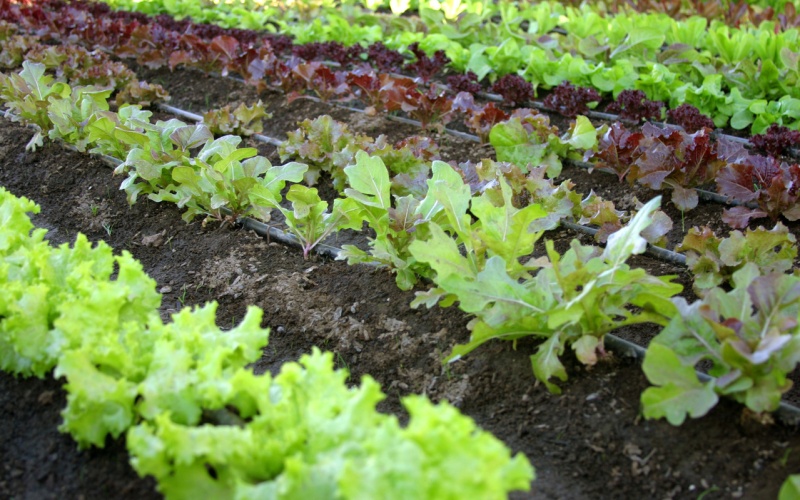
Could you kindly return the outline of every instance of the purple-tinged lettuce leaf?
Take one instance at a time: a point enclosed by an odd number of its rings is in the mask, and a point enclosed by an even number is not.
[[[601,133],[598,139],[597,151],[587,151],[584,160],[592,159],[595,167],[599,170],[616,174],[621,183],[624,180],[639,155],[639,143],[645,136],[640,132],[631,132],[620,123],[614,123],[609,127],[605,128],[605,132]]]
[[[337,121],[326,114],[313,120],[304,120],[296,131],[287,133],[287,140],[277,149],[282,161],[294,160],[307,164],[309,168],[305,177],[305,182],[310,186],[316,184],[322,172],[329,172],[334,182],[334,187],[340,192],[344,189],[346,182],[346,176],[343,171],[344,167],[352,164],[357,152],[368,148],[374,140],[369,137],[352,133],[347,125]]]
[[[748,229],[745,233],[734,231],[726,238],[719,238],[707,227],[690,229],[683,241],[675,250],[686,253],[687,265],[695,276],[694,286],[695,292],[702,296],[706,290],[724,283],[731,284],[733,274],[749,262],[756,265],[760,275],[785,272],[791,269],[797,255],[796,238],[779,222],[771,231],[761,227],[755,230]]]
[[[672,188],[672,201],[680,211],[689,211],[697,206],[698,198],[693,189],[713,181],[724,162],[718,158],[715,145],[704,129],[691,135],[676,129],[660,129],[648,123],[642,127],[643,138],[639,142],[639,154],[629,173],[629,177],[652,189],[660,190],[664,184]]]
[[[777,220],[781,215],[791,221],[800,219],[800,166],[783,163],[771,157],[749,155],[742,163],[729,164],[720,172],[718,183],[718,191],[723,195],[743,203],[755,201],[758,205],[758,209],[751,209],[741,206],[726,210],[723,215],[723,220],[736,229],[746,227],[750,219],[768,216],[773,220]]]
[[[249,136],[259,133],[263,131],[263,119],[269,119],[272,115],[267,113],[261,101],[259,101],[251,106],[241,103],[234,109],[230,104],[218,109],[209,110],[203,114],[203,122],[210,130],[215,135],[223,135],[230,134],[242,136]]]
[[[756,264],[749,262],[733,273],[731,291],[714,288],[707,291],[704,299],[689,306],[683,299],[675,299],[680,312],[651,343],[645,361],[645,371],[650,381],[660,387],[649,389],[641,396],[647,418],[667,417],[674,425],[680,424],[687,414],[696,417],[705,413],[716,403],[717,395],[724,395],[739,401],[755,412],[775,411],[782,396],[792,386],[787,376],[800,361],[800,339],[796,335],[800,308],[800,278],[792,275],[774,273],[761,276]],[[704,360],[712,363],[708,374],[713,378],[702,391],[703,399],[697,398],[700,387],[693,373],[696,365]]]

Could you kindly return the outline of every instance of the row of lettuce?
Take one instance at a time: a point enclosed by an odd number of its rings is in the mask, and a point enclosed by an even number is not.
[[[31,93],[41,92],[43,120],[70,108],[73,128],[66,136],[51,123],[45,131],[95,152],[116,156],[121,162],[116,172],[128,174],[122,185],[132,202],[142,193],[157,201],[171,201],[187,209],[185,219],[204,213],[220,218],[249,214],[266,220],[272,209],[282,212],[290,229],[301,239],[306,253],[326,235],[343,228],[360,229],[364,222],[375,232],[367,251],[345,246],[343,255],[350,263],[376,261],[391,268],[401,288],[411,288],[421,276],[432,280],[437,287],[418,294],[413,306],[454,305],[475,316],[470,343],[455,347],[450,359],[464,355],[491,338],[514,339],[531,335],[545,340],[532,358],[535,376],[557,392],[553,379],[568,376],[559,359],[568,346],[589,366],[604,355],[603,336],[617,329],[638,323],[654,323],[664,330],[650,345],[643,369],[656,386],[643,393],[644,414],[649,417],[665,417],[677,425],[688,415],[701,416],[716,404],[719,395],[730,396],[758,412],[774,410],[792,383],[786,378],[800,359],[796,321],[799,305],[800,277],[787,273],[797,252],[793,237],[783,228],[735,233],[722,241],[706,230],[690,233],[698,270],[715,269],[698,290],[703,298],[691,305],[676,296],[683,288],[668,277],[655,277],[624,263],[633,253],[641,253],[647,244],[641,234],[652,224],[658,201],[647,202],[625,227],[608,236],[605,251],[575,242],[563,256],[547,241],[545,258],[531,259],[544,230],[556,226],[573,199],[564,188],[544,179],[545,166],[536,169],[521,183],[529,198],[546,191],[550,196],[518,208],[512,183],[521,171],[504,172],[501,164],[483,163],[477,170],[485,185],[476,191],[451,164],[432,161],[424,194],[393,195],[389,171],[380,156],[357,150],[343,167],[345,197],[336,199],[330,209],[314,189],[300,184],[310,167],[295,161],[274,167],[253,148],[239,148],[240,137],[226,136],[214,139],[204,125],[187,125],[177,120],[150,124],[149,113],[136,106],[124,106],[115,114],[92,89],[48,83],[43,66],[25,63],[24,76],[37,82]],[[713,362],[712,381],[701,383],[693,369],[701,361]],[[59,96],[47,95],[54,86],[62,90]],[[283,196],[286,182],[293,183]]]
[[[252,70],[250,82],[263,86],[265,75],[273,85],[287,92],[290,99],[311,91],[327,99],[357,97],[375,113],[402,110],[429,126],[439,126],[463,115],[465,124],[494,146],[498,160],[522,166],[548,165],[547,174],[553,178],[560,173],[562,160],[581,158],[580,151],[600,169],[656,190],[670,189],[672,201],[680,211],[692,210],[699,200],[694,188],[715,181],[720,194],[743,205],[726,210],[724,218],[732,227],[743,228],[753,219],[763,218],[796,220],[800,214],[800,194],[792,187],[800,182],[800,167],[769,156],[752,155],[739,144],[712,140],[706,128],[690,134],[675,128],[661,129],[647,123],[640,131],[630,130],[618,122],[597,131],[586,118],[579,116],[568,133],[561,137],[546,117],[524,107],[509,114],[490,103],[479,105],[469,93],[461,92],[452,98],[444,92],[421,91],[411,79],[363,70],[334,73],[320,62],[288,64],[277,59],[263,47],[257,50],[239,44],[232,37],[216,36],[208,42],[195,37],[192,51],[169,52],[175,45],[164,42],[167,34],[160,32],[162,46],[149,42],[140,54],[149,65],[166,64],[178,55],[182,63],[207,70],[240,71],[246,66]],[[14,26],[0,25],[0,42],[6,55],[5,65],[14,66],[25,58],[41,62],[72,83],[95,82],[106,89],[123,88],[115,100],[120,103],[130,88],[138,89],[135,97],[144,104],[165,95],[160,87],[136,82],[113,62],[74,46],[42,45],[35,37],[14,34]],[[366,142],[353,136],[337,136],[333,130],[322,144],[332,149],[319,152],[315,158],[298,157],[305,163],[328,163],[346,161],[356,149],[366,149]],[[256,104],[207,116],[208,123],[221,133],[247,129],[246,123],[258,123],[265,111]],[[47,130],[46,122],[39,123],[47,96],[38,96],[39,103],[24,103],[29,85],[37,86],[36,78],[27,82],[17,77],[6,83],[7,100],[19,103],[15,111]],[[411,191],[428,176],[427,162],[402,160],[403,165],[389,165]],[[619,227],[619,217],[613,209],[581,214],[592,223],[605,228],[601,236]],[[788,130],[760,137],[775,154],[786,152]],[[139,44],[133,37],[116,49],[123,55]],[[422,151],[416,146],[416,156],[428,160],[436,157],[430,150]],[[331,172],[339,190],[344,176],[340,169]],[[73,125],[69,119],[57,124],[66,136]],[[109,29],[104,36],[114,38],[114,32]],[[338,160],[341,150],[351,151]],[[307,173],[307,181],[317,174]],[[576,94],[566,89],[564,95]]]
[[[192,14],[205,22],[224,24],[233,22],[231,11],[244,10],[255,14],[247,19],[255,26],[263,26],[266,19],[277,17],[288,17],[309,21],[334,9],[348,14],[383,13],[383,17],[418,16],[429,30],[442,30],[441,24],[464,22],[464,18],[478,16],[481,21],[501,24],[507,33],[514,33],[526,21],[545,22],[524,27],[524,32],[536,35],[546,34],[550,25],[547,18],[562,15],[574,10],[583,9],[605,15],[616,14],[620,12],[667,12],[676,18],[686,18],[695,16],[732,21],[737,25],[759,24],[777,17],[781,22],[781,26],[795,24],[780,17],[789,17],[800,5],[796,0],[751,0],[744,2],[728,0],[715,0],[703,2],[696,0],[633,3],[622,0],[613,0],[599,3],[576,0],[565,2],[512,2],[505,0],[491,3],[478,0],[306,0],[289,3],[273,0],[179,0],[173,3],[138,7],[150,14],[165,13],[178,16],[185,9],[192,9]],[[388,22],[386,28],[393,28]]]
[[[411,396],[402,401],[410,416],[408,426],[401,427],[396,418],[376,412],[375,406],[384,397],[377,382],[365,376],[359,387],[347,387],[347,371],[333,369],[333,355],[315,350],[298,361],[284,364],[277,376],[256,375],[246,366],[259,358],[269,333],[260,327],[262,310],[251,306],[239,326],[223,332],[215,324],[216,303],[174,313],[171,323],[163,323],[158,312],[162,297],[155,291],[156,283],[143,272],[141,265],[127,251],[116,257],[103,241],[94,246],[80,233],[74,244],[52,248],[45,239],[46,230],[35,229],[25,212],[38,212],[39,207],[0,188],[0,280],[4,291],[0,304],[0,367],[17,375],[42,377],[55,367],[54,376],[66,378],[67,402],[60,431],[69,432],[81,446],[104,446],[107,438],[125,434],[132,465],[141,476],[152,475],[167,498],[373,498],[385,495],[400,498],[460,498],[477,493],[486,498],[504,498],[508,490],[528,489],[534,472],[524,455],[512,457],[505,446],[446,403],[434,406],[425,397]]]
[[[32,30],[55,30],[66,36],[75,35],[107,47],[114,47],[120,40],[120,35],[109,34],[108,29],[123,30],[122,41],[128,41],[128,37],[133,37],[133,44],[125,48],[128,55],[138,55],[141,64],[152,65],[161,60],[177,64],[187,51],[191,53],[195,34],[231,34],[252,49],[266,40],[275,54],[284,54],[288,51],[310,57],[331,52],[350,61],[354,55],[359,62],[365,56],[370,64],[381,65],[388,62],[404,62],[403,55],[386,47],[383,43],[375,43],[366,48],[359,45],[345,47],[335,42],[294,45],[288,36],[241,30],[224,30],[207,25],[197,25],[186,22],[177,22],[164,16],[150,18],[140,14],[122,11],[110,12],[105,4],[74,2],[68,4],[55,0],[49,2],[22,7],[15,4],[0,4],[0,17]],[[795,126],[794,97],[784,96],[782,101],[773,101],[740,99],[741,93],[727,94],[718,88],[717,82],[709,82],[699,93],[689,92],[685,100],[673,102],[673,96],[686,92],[673,89],[663,90],[670,95],[662,98],[674,105],[693,103],[721,124],[735,115],[735,126],[744,128],[753,122],[755,132],[761,132],[773,123]],[[546,70],[547,75],[556,75],[560,68],[574,67],[574,64],[561,64],[561,59],[547,62],[552,67]],[[163,30],[187,31],[193,35],[175,40],[164,36]],[[160,44],[170,42],[170,48],[159,55],[146,48],[150,43]],[[628,68],[608,77],[608,81],[624,81],[633,73]],[[155,25],[156,35],[144,33],[137,30],[139,24]],[[791,75],[783,75],[780,80],[763,88],[775,89],[785,82],[793,81]],[[440,49],[431,60],[439,61],[439,67],[450,58]],[[414,72],[429,63],[418,60],[408,65]],[[416,53],[413,49],[418,43],[402,49],[405,54]],[[566,81],[562,78],[555,77],[548,87]],[[256,69],[244,64],[241,68],[244,74]],[[248,63],[260,53],[251,51]],[[504,73],[493,72],[490,78],[495,79]],[[548,59],[534,58],[537,63],[545,63]],[[765,75],[759,74],[758,82],[766,81]],[[676,80],[669,79],[670,85],[680,83]],[[430,53],[430,47],[421,47],[420,51],[426,50]],[[582,74],[594,74],[587,70],[581,70]],[[741,42],[735,41],[731,46],[738,46]],[[614,90],[615,96],[624,88]],[[568,79],[580,84],[582,80]],[[653,94],[650,99],[661,98]],[[505,76],[517,76],[511,72]],[[747,79],[737,77],[737,81]]]
[[[372,57],[361,44],[379,43],[411,57],[410,46],[417,46],[427,54],[442,53],[449,69],[459,72],[472,72],[480,80],[488,79],[493,82],[504,75],[518,74],[534,85],[534,89],[549,89],[565,81],[616,96],[624,90],[642,90],[650,100],[667,102],[672,109],[684,103],[694,105],[721,127],[728,125],[736,129],[753,128],[754,133],[762,133],[772,122],[796,128],[800,123],[800,96],[797,92],[799,41],[796,27],[776,34],[773,23],[764,23],[758,27],[734,28],[698,17],[678,21],[665,14],[622,13],[606,18],[585,5],[582,9],[566,8],[556,3],[528,3],[522,9],[535,11],[529,20],[520,14],[518,5],[507,4],[502,17],[517,23],[525,22],[532,33],[511,29],[507,23],[497,26],[483,19],[467,16],[453,22],[414,23],[413,18],[350,14],[329,8],[309,22],[299,22],[287,11],[282,14],[272,12],[254,23],[255,14],[235,6],[228,7],[226,26],[234,28],[249,27],[290,35],[296,43],[338,42],[352,50],[365,53],[367,63]],[[199,2],[139,2],[115,0],[111,6],[151,13],[168,12],[173,15],[208,22]],[[213,12],[226,11],[224,5]]]

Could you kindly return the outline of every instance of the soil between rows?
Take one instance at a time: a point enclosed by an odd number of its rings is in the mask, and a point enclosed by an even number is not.
[[[182,306],[219,300],[218,323],[224,327],[239,321],[250,303],[265,309],[264,325],[272,328],[270,342],[255,370],[275,372],[283,362],[296,359],[315,345],[335,352],[339,366],[350,369],[352,384],[368,373],[382,384],[387,396],[380,409],[403,416],[400,398],[412,392],[450,401],[515,450],[526,454],[538,471],[531,493],[540,498],[638,498],[656,495],[666,498],[694,498],[707,491],[705,498],[773,498],[785,477],[800,470],[799,430],[779,425],[764,427],[742,417],[741,407],[724,401],[706,417],[675,428],[662,421],[651,422],[640,419],[638,397],[647,384],[640,368],[629,359],[610,359],[589,371],[567,358],[570,380],[562,385],[564,395],[552,395],[534,381],[528,357],[536,349],[533,342],[520,342],[515,351],[510,343],[493,342],[444,371],[439,361],[454,343],[467,340],[466,317],[455,309],[412,310],[408,306],[414,293],[398,291],[391,275],[382,270],[319,259],[304,261],[297,250],[283,247],[236,228],[183,223],[176,207],[143,201],[129,208],[116,177],[98,160],[51,143],[32,154],[23,150],[32,133],[27,129],[0,119],[0,184],[19,196],[28,196],[42,206],[42,213],[33,218],[36,225],[50,229],[49,240],[55,244],[73,241],[77,231],[134,253],[165,295],[161,311],[165,317]],[[153,497],[153,481],[138,479],[129,467],[121,439],[101,450],[77,451],[74,441],[56,431],[65,399],[59,381],[17,380],[6,374],[0,376],[0,454],[5,458],[0,475],[0,496],[18,498],[64,498]]]

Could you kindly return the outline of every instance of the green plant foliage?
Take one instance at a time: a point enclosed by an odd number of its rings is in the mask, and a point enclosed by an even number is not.
[[[215,110],[210,110],[203,114],[203,121],[209,128],[214,135],[218,135],[231,134],[241,136],[249,136],[263,132],[263,119],[269,119],[272,115],[267,113],[261,101],[259,101],[251,106],[248,106],[242,103],[234,109],[229,105],[223,107]]]
[[[800,497],[800,475],[795,474],[790,476],[783,484],[780,490],[778,500],[792,500]]]
[[[85,128],[87,122],[91,120],[98,111],[108,111],[108,100],[112,90],[98,90],[92,87],[76,87],[71,90],[71,95],[65,98],[50,98],[48,113],[52,126],[48,133],[50,139],[62,139],[71,144],[75,145],[78,150],[84,152],[89,141]]]
[[[648,349],[648,354],[643,364],[643,368],[651,383],[658,385],[658,389],[647,389],[641,397],[645,417],[651,418],[658,417],[664,417],[673,425],[679,425],[683,423],[687,415],[696,418],[705,415],[718,401],[718,396],[714,390],[714,381],[704,383],[699,380],[693,367],[684,364],[675,352],[660,344],[652,344]]]
[[[167,412],[129,430],[128,441],[135,469],[141,474],[155,475],[166,498],[187,498],[212,493],[219,498],[373,498],[387,495],[397,498],[459,498],[477,493],[482,498],[503,498],[510,489],[527,489],[533,471],[521,455],[512,459],[505,447],[447,404],[434,406],[423,397],[408,397],[403,402],[410,414],[409,426],[401,429],[395,417],[379,414],[374,407],[383,397],[378,384],[368,376],[363,378],[360,387],[347,387],[347,371],[333,371],[333,356],[316,351],[302,357],[298,363],[286,363],[274,379],[241,370],[232,375],[230,389],[219,401],[249,416],[244,426],[186,426],[175,422]],[[403,460],[396,460],[398,451],[402,452]],[[484,472],[475,475],[476,467]]]
[[[188,222],[198,215],[206,214],[218,220],[228,218],[235,219],[242,216],[252,216],[264,220],[269,220],[269,213],[286,180],[296,182],[302,179],[298,175],[305,171],[304,165],[290,164],[274,168],[266,158],[258,156],[256,148],[238,148],[242,137],[228,135],[207,142],[200,151],[185,164],[176,166],[171,171],[172,183],[149,197],[155,201],[170,201],[186,209],[182,217]],[[223,210],[229,211],[227,216]]]
[[[53,77],[45,74],[45,68],[43,64],[24,61],[22,71],[18,74],[13,73],[9,75],[0,74],[0,97],[8,108],[20,119],[38,126],[41,130],[36,133],[26,146],[29,151],[42,146],[42,135],[47,133],[52,127],[48,113],[50,104],[49,97],[55,97],[66,99],[71,95],[71,89],[67,84],[60,82],[53,83]]]
[[[410,195],[396,198],[393,207],[391,196],[391,185],[387,168],[381,158],[376,156],[370,157],[366,152],[358,152],[355,163],[344,169],[350,187],[345,190],[346,198],[361,208],[361,216],[377,234],[369,243],[370,249],[366,252],[352,245],[344,245],[340,257],[350,264],[361,262],[377,262],[390,268],[395,273],[398,286],[404,290],[410,289],[417,282],[418,276],[427,276],[427,266],[419,266],[408,250],[409,244],[426,233],[428,223],[438,217],[443,208],[431,192],[421,201]],[[428,187],[440,182],[455,181],[462,182],[460,177],[449,165],[437,161],[432,164],[432,179],[428,181]]]
[[[664,325],[676,310],[669,299],[681,290],[680,285],[670,283],[670,277],[654,278],[641,269],[631,269],[625,262],[630,256],[645,251],[646,241],[639,235],[649,224],[661,198],[656,198],[644,206],[628,225],[610,236],[604,251],[573,242],[570,250],[562,256],[555,251],[551,242],[547,242],[548,262],[534,262],[530,264],[541,268],[535,275],[521,280],[507,271],[519,265],[515,258],[504,260],[504,255],[491,255],[480,266],[474,254],[461,255],[456,242],[435,226],[431,227],[431,239],[411,243],[410,252],[417,260],[428,264],[436,273],[434,278],[437,288],[418,294],[411,307],[423,304],[431,306],[441,299],[446,306],[458,300],[460,309],[477,317],[470,324],[472,334],[469,343],[455,346],[448,361],[454,361],[489,340],[499,338],[512,340],[527,336],[542,337],[545,341],[531,359],[535,375],[554,393],[560,389],[550,381],[554,377],[565,381],[567,374],[559,359],[566,345],[571,345],[581,362],[592,365],[603,351],[602,342],[603,335],[625,325],[648,322]]]
[[[261,328],[262,310],[251,306],[239,326],[223,331],[216,324],[216,303],[174,314],[170,323],[163,323],[158,313],[161,297],[139,263],[126,253],[116,258],[105,243],[92,247],[81,234],[72,248],[66,245],[53,250],[44,239],[45,230],[35,229],[25,213],[39,208],[27,199],[17,199],[0,187],[0,305],[0,367],[18,374],[42,376],[55,365],[55,377],[66,377],[67,402],[60,431],[71,433],[81,447],[104,445],[107,437],[126,434],[133,467],[142,475],[153,475],[167,498],[248,498],[275,497],[372,498],[376,496],[436,498],[459,498],[476,493],[483,498],[504,498],[511,489],[527,490],[535,473],[524,455],[513,456],[504,445],[448,404],[433,405],[422,395],[402,399],[411,419],[404,429],[395,417],[376,412],[376,405],[384,397],[377,382],[366,376],[359,387],[349,387],[347,371],[333,369],[333,355],[316,351],[295,363],[286,363],[274,379],[268,374],[258,376],[245,367],[259,358],[269,332]],[[200,423],[216,412],[227,412],[227,423]],[[116,265],[117,277],[110,279]]]
[[[687,265],[694,275],[693,288],[698,295],[702,296],[704,291],[724,284],[731,285],[733,274],[748,263],[756,264],[760,275],[790,271],[797,256],[796,239],[780,221],[771,231],[761,227],[755,230],[747,229],[745,233],[734,231],[726,238],[719,238],[707,227],[691,229],[676,250],[686,253]]]
[[[373,141],[368,136],[352,134],[346,124],[336,121],[327,114],[313,120],[304,120],[297,131],[287,133],[287,140],[278,150],[282,161],[293,160],[300,161],[310,166],[305,175],[305,182],[310,186],[316,184],[322,172],[327,172],[333,180],[335,188],[341,193],[347,181],[343,169],[352,163],[357,152],[365,149]]]
[[[724,9],[735,16],[736,28],[684,11],[682,17],[659,12],[636,12],[603,3],[570,7],[560,2],[539,2],[520,5],[514,2],[423,2],[417,7],[418,16],[400,18],[361,10],[345,2],[305,2],[276,6],[214,4],[214,9],[202,9],[184,2],[114,0],[112,4],[132,10],[192,17],[196,22],[214,22],[229,27],[276,25],[279,32],[293,36],[297,43],[336,41],[348,46],[380,41],[392,49],[404,51],[415,41],[427,55],[442,50],[450,60],[449,67],[460,72],[472,71],[482,80],[515,73],[524,76],[535,88],[551,88],[565,81],[617,95],[623,90],[643,90],[651,100],[668,101],[672,109],[684,103],[696,106],[720,127],[748,128],[759,134],[773,122],[796,128],[800,125],[797,102],[800,98],[798,60],[800,42],[794,29],[783,29],[780,22],[749,19],[749,11]],[[389,2],[393,12],[405,12],[413,5],[406,0]],[[557,26],[567,32],[553,31]]]
[[[89,152],[99,154],[107,155],[117,159],[122,159],[126,158],[131,149],[136,146],[143,147],[150,143],[146,132],[155,132],[155,127],[150,123],[151,112],[143,110],[139,105],[123,105],[116,113],[107,111],[97,111],[86,126],[86,140],[94,146]]]
[[[304,258],[308,258],[309,252],[324,239],[334,232],[344,229],[360,230],[363,222],[361,209],[354,200],[347,198],[334,200],[333,209],[328,213],[328,203],[321,200],[316,189],[296,184],[289,189],[286,198],[292,205],[292,210],[287,210],[280,206],[276,207],[285,215],[285,221],[291,233],[298,237],[302,245]]]
[[[732,398],[756,412],[774,411],[778,407],[781,397],[792,385],[787,376],[800,361],[800,337],[797,332],[798,318],[800,311],[800,277],[775,273],[762,276],[756,263],[748,262],[732,275],[733,290],[727,291],[717,287],[706,291],[704,299],[689,305],[681,298],[674,299],[678,311],[663,331],[651,341],[644,363],[645,374],[654,385],[642,394],[643,411],[646,418],[666,418],[674,425],[680,425],[687,416],[700,417],[715,405],[720,395]],[[711,382],[701,383],[693,371],[701,361],[711,362]]]
[[[181,166],[188,166],[190,154],[189,150],[201,146],[213,138],[208,128],[201,124],[195,125],[188,125],[176,119],[172,119],[165,122],[158,121],[155,125],[144,127],[142,131],[134,130],[124,131],[123,127],[115,127],[112,138],[117,139],[122,131],[126,137],[122,141],[135,141],[136,145],[130,149],[124,161],[115,169],[114,174],[127,173],[127,177],[119,188],[126,191],[129,203],[135,203],[139,195],[144,193],[157,197],[159,192],[176,184],[172,176],[173,168]]]
[[[43,377],[65,351],[82,344],[92,348],[100,332],[111,326],[124,331],[130,324],[145,320],[161,302],[154,290],[155,283],[144,276],[139,265],[133,262],[129,254],[113,257],[109,246],[103,243],[93,247],[83,235],[79,236],[72,248],[65,244],[54,250],[43,240],[44,230],[34,230],[30,238],[25,237],[32,227],[24,212],[39,209],[26,199],[17,200],[0,188],[0,200],[3,223],[0,250],[0,276],[4,291],[0,313],[0,365],[4,370],[23,375]],[[99,356],[115,357],[107,345],[97,347]],[[108,281],[116,264],[119,268],[117,280]],[[114,347],[122,343],[115,341]]]
[[[569,157],[573,152],[591,149],[597,144],[596,130],[586,117],[580,116],[573,123],[571,129],[562,138],[556,135],[557,129],[550,126],[548,117],[541,115],[516,113],[510,120],[494,125],[489,135],[489,139],[497,154],[498,161],[506,161],[517,165],[525,171],[542,165],[547,166],[547,175],[553,179],[560,174],[562,166],[561,159]]]

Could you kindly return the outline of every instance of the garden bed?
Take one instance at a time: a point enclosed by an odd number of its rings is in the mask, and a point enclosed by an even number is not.
[[[532,377],[529,357],[535,350],[534,342],[492,342],[444,370],[440,362],[453,344],[467,340],[467,316],[454,309],[409,309],[414,292],[400,292],[389,272],[316,258],[304,262],[300,253],[231,226],[184,224],[176,207],[143,200],[130,208],[109,169],[96,159],[50,143],[32,154],[22,148],[33,132],[2,119],[0,134],[0,183],[17,196],[26,196],[43,206],[34,223],[49,230],[52,243],[72,242],[77,231],[133,253],[164,294],[162,315],[209,300],[219,300],[218,322],[222,326],[239,321],[250,303],[265,309],[264,325],[272,327],[270,342],[255,369],[275,371],[284,361],[295,360],[314,345],[336,352],[337,365],[351,369],[351,382],[368,373],[381,383],[389,396],[380,409],[400,414],[399,397],[412,393],[426,393],[434,400],[447,399],[516,451],[524,452],[538,470],[531,494],[541,498],[635,498],[654,494],[669,498],[695,497],[707,491],[705,498],[773,498],[785,477],[799,468],[797,429],[779,424],[765,426],[743,416],[742,407],[724,400],[703,418],[676,428],[663,421],[643,421],[639,411],[639,396],[648,384],[638,364],[629,358],[611,357],[590,370],[568,358],[569,381],[562,384],[563,395],[552,395]],[[56,382],[19,381],[2,374],[3,412],[1,436],[6,468],[0,494],[15,497],[35,496],[46,488],[63,496],[143,496],[152,491],[152,481],[136,480],[126,464],[126,454],[119,442],[102,450],[79,452],[69,437],[56,434],[55,427],[64,397]],[[567,243],[574,235],[566,230],[547,235]]]

